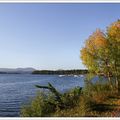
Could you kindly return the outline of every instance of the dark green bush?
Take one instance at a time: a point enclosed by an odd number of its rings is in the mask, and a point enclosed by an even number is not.
[[[51,96],[53,95],[46,96],[45,93],[38,93],[36,97],[33,99],[29,105],[24,105],[21,110],[21,116],[26,117],[39,117],[50,116],[55,110],[55,105],[51,103],[55,102],[54,101],[53,97]]]
[[[57,101],[56,98],[55,94],[49,92],[49,94],[44,93],[44,92],[37,94],[37,96],[33,99],[31,103],[27,105],[24,105],[21,110],[21,116],[26,117],[34,117],[53,116],[54,113],[59,110],[68,109],[73,107],[77,104],[81,93],[81,88],[79,87],[75,87],[77,88],[70,90],[72,91],[66,92],[68,93],[61,94],[61,98],[62,102]]]

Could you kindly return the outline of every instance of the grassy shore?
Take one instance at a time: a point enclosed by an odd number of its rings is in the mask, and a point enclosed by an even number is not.
[[[62,94],[60,93],[52,86],[54,90],[50,90],[49,92],[39,92],[33,100],[28,105],[24,105],[21,110],[21,116],[26,117],[119,117],[120,115],[120,95],[119,97],[116,91],[116,88],[111,88],[109,84],[108,83],[102,84],[98,82],[97,82],[93,84],[92,83],[88,84],[83,88],[77,87],[73,89],[72,89],[68,92]],[[57,95],[56,93],[57,91]]]

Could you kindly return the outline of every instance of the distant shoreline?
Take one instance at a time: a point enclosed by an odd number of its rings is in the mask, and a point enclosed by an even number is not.
[[[76,75],[87,74],[88,72],[88,70],[36,70],[32,72],[32,74],[36,74],[47,75]]]
[[[10,72],[6,71],[0,71],[0,74],[30,74],[37,75],[35,74],[39,75],[37,74],[42,75],[76,75],[87,74],[88,72],[89,71],[85,69],[83,70],[73,69],[75,70],[36,70],[27,72],[23,71],[8,71]]]

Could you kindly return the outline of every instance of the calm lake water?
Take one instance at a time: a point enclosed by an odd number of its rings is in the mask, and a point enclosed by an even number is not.
[[[80,77],[74,76],[68,76],[50,75],[41,75],[23,74],[0,74],[0,117],[18,117],[19,115],[21,106],[26,103],[33,97],[35,96],[37,91],[40,91],[40,89],[36,88],[35,85],[47,85],[48,81],[49,82],[58,90],[62,92],[64,92],[68,90],[77,86],[79,86],[83,87],[84,85],[84,76],[78,76]]]

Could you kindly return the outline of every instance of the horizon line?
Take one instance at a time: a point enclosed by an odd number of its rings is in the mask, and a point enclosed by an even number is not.
[[[56,69],[39,69],[32,67],[0,67],[0,69],[24,69],[29,68],[37,70],[86,70],[88,68],[79,68],[67,69],[58,69],[60,68]]]

